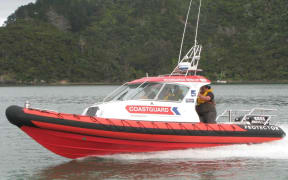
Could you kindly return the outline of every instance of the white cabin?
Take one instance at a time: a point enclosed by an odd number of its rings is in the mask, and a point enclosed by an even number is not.
[[[179,122],[200,122],[195,107],[197,103],[197,95],[200,89],[200,87],[211,83],[209,80],[202,76],[169,76],[147,77],[139,79],[126,83],[118,88],[106,97],[103,101],[85,109],[83,115],[95,116],[103,118],[131,120],[152,121]]]

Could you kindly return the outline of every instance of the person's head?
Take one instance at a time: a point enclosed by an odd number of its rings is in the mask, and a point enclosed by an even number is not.
[[[205,90],[211,89],[211,86],[207,85],[204,86]]]
[[[175,85],[177,86],[174,86],[174,89],[173,93],[176,94],[180,92],[180,90],[179,86]]]
[[[171,91],[171,89],[167,87],[166,87],[163,89],[165,93],[170,93]]]
[[[202,93],[202,94],[206,91],[212,88],[208,85],[204,85],[206,86],[202,86],[200,89],[200,93]]]

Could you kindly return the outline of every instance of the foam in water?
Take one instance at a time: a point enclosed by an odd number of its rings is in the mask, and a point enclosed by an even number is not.
[[[286,137],[282,139],[283,140],[259,144],[245,145],[247,144],[239,145],[234,145],[215,147],[209,148],[193,149],[170,151],[162,151],[162,152],[126,154],[106,156],[103,158],[121,159],[125,160],[150,159],[191,159],[200,160],[198,159],[205,160],[218,159],[241,158],[248,158],[281,159],[288,159],[288,138]],[[288,124],[280,126],[286,132],[288,132]]]

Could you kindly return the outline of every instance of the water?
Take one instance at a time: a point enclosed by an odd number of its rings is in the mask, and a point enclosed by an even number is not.
[[[118,155],[109,156],[102,158],[97,158],[93,157],[74,160],[67,159],[54,154],[44,148],[31,139],[19,129],[8,122],[5,116],[5,110],[7,106],[14,104],[19,105],[23,105],[26,100],[30,101],[32,107],[36,107],[70,113],[81,113],[85,107],[99,101],[109,92],[117,86],[42,86],[40,87],[0,87],[0,173],[0,179],[30,179],[34,180],[43,179],[113,179],[196,179],[200,180],[213,179],[231,179],[235,180],[242,179],[288,179],[288,143],[286,138],[280,141],[268,143],[252,145],[238,145],[200,149],[192,149],[176,151]],[[278,125],[288,132],[288,85],[282,84],[262,84],[257,85],[213,85],[217,103],[217,111],[220,112],[227,108],[232,109],[248,109],[255,107],[273,108],[278,109],[277,114]]]

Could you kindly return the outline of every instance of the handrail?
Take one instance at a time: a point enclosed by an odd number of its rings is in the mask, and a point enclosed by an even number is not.
[[[273,109],[259,108],[254,108],[250,110],[236,110],[226,109],[224,112],[217,116],[216,120],[217,122],[220,117],[226,117],[228,118],[230,123],[233,122],[233,116],[236,116],[236,113],[245,113],[241,116],[238,116],[239,119],[238,122],[243,123],[248,122],[246,121],[250,118],[248,117],[264,117],[267,119],[260,120],[264,122],[263,125],[267,125],[273,117],[277,116],[275,115],[269,114],[265,114],[265,113],[273,111],[277,111],[277,109]],[[258,114],[257,111],[260,111]],[[235,119],[234,120],[235,122]]]

